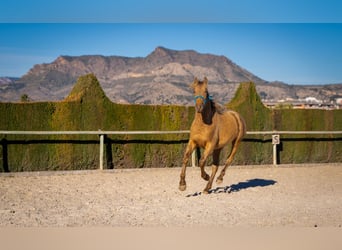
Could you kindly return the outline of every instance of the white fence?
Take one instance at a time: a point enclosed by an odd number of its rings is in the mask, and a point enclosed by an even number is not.
[[[157,134],[161,135],[166,134],[188,134],[191,132],[189,130],[169,131],[105,131],[100,130],[96,131],[0,131],[0,135],[63,135],[99,135],[99,169],[103,171],[104,159],[104,135],[139,135]],[[325,135],[342,134],[342,131],[247,131],[247,135],[272,135],[273,153],[273,165],[277,165],[277,145],[280,144],[280,135],[291,134],[297,134],[307,135],[311,134],[318,135]],[[196,150],[193,151],[192,158],[192,166],[196,166]]]

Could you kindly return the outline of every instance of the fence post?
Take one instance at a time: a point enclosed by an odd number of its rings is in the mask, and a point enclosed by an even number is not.
[[[273,165],[276,166],[277,164],[277,144],[273,144]]]
[[[196,150],[197,152],[196,148],[192,153],[192,167],[196,167]]]
[[[100,146],[99,161],[99,169],[102,170],[103,170],[103,166],[104,150],[104,135],[102,134],[100,134]]]

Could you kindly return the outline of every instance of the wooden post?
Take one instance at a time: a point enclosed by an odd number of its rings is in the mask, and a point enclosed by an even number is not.
[[[273,144],[273,165],[276,166],[277,164],[277,144]]]
[[[197,149],[195,149],[192,153],[192,167],[196,167],[196,153]]]
[[[100,134],[100,147],[99,162],[99,169],[102,170],[103,170],[103,166],[104,150],[104,135],[102,134]]]

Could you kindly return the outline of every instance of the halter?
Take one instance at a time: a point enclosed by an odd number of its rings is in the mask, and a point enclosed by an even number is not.
[[[205,97],[201,95],[197,95],[195,96],[194,97],[194,101],[195,103],[198,98],[199,98],[203,100],[204,104],[205,105],[207,101],[207,100],[211,100],[212,102],[213,98],[211,95],[206,96],[208,97],[206,99]]]

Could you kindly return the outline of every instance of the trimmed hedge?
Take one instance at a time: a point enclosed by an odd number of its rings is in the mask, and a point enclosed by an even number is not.
[[[79,78],[69,96],[60,102],[4,103],[0,103],[0,130],[31,130],[54,131],[73,130],[77,131],[91,130],[189,130],[195,112],[193,107],[169,105],[128,105],[112,103],[106,96],[94,74],[88,74]],[[0,171],[28,171],[49,170],[98,169],[99,155],[99,138],[95,135],[4,135],[0,135]],[[242,83],[238,89],[234,98],[226,107],[240,112],[245,119],[248,131],[269,130],[339,130],[342,123],[341,110],[270,110],[263,105],[253,83]],[[105,155],[107,168],[166,167],[180,166],[188,135],[115,135],[107,136],[105,142]],[[280,163],[321,162],[338,162],[342,160],[341,148],[342,144],[339,136],[291,136],[281,136],[280,157]],[[272,147],[270,136],[246,136],[239,149],[233,164],[263,164],[272,162]],[[221,156],[223,162],[228,152],[227,148]]]

